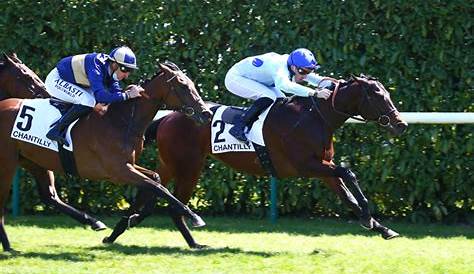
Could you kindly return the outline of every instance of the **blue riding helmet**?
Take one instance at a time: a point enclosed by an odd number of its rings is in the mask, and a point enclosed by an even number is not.
[[[125,46],[121,46],[121,47],[114,48],[109,55],[109,57],[112,61],[116,62],[121,65],[131,69],[138,69],[136,60],[136,56],[130,48]]]
[[[310,50],[303,48],[299,48],[290,53],[290,54],[287,61],[288,66],[292,66],[293,65],[297,68],[306,68],[312,70],[318,69],[320,67],[319,66],[313,54]]]

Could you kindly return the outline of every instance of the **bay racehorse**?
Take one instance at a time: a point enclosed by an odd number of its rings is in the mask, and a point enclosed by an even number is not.
[[[135,163],[143,148],[143,133],[157,111],[161,107],[183,111],[188,116],[201,123],[209,120],[211,114],[199,95],[192,81],[172,63],[159,64],[159,70],[152,78],[145,81],[142,85],[144,91],[141,98],[111,105],[105,114],[95,112],[80,120],[73,129],[71,134],[74,141],[74,156],[79,176],[94,180],[105,179],[116,183],[133,185],[138,187],[139,191],[152,192],[159,197],[165,198],[170,203],[170,211],[174,214],[190,218],[195,226],[205,225],[201,218],[178,200],[161,184],[159,176],[154,172],[139,166]],[[9,195],[12,180],[16,167],[20,165],[30,172],[40,187],[54,187],[54,176],[52,171],[64,172],[57,152],[14,139],[10,137],[14,121],[22,105],[23,99],[11,98],[0,101],[0,144],[3,148],[0,158],[0,208],[0,240],[5,251],[12,251],[4,226],[4,207]],[[23,71],[13,85],[14,89],[20,88],[22,92],[10,92],[10,94],[21,94],[25,95],[29,92],[40,91],[41,87],[28,87],[29,84],[38,85],[37,79],[31,82],[34,77]],[[18,73],[18,70],[13,72],[5,68],[11,60],[6,60],[0,66],[0,73]],[[24,117],[29,121],[34,118],[34,110]],[[73,217],[83,218],[69,213]],[[8,83],[3,86],[8,88]]]
[[[362,192],[355,174],[350,169],[336,165],[333,161],[334,152],[333,141],[333,132],[341,127],[348,118],[360,115],[367,121],[373,121],[391,133],[397,135],[402,134],[407,127],[407,123],[401,120],[400,115],[393,103],[387,90],[377,79],[364,76],[358,77],[352,76],[349,81],[335,81],[336,87],[331,97],[327,100],[312,98],[295,97],[277,102],[270,111],[263,126],[263,136],[278,177],[282,178],[293,177],[319,178],[349,206],[359,219],[363,227],[380,233],[384,239],[390,239],[399,235],[394,231],[385,227],[371,217],[368,206],[368,201]],[[233,169],[255,175],[266,175],[255,152],[231,152],[211,155],[211,123],[197,125],[180,113],[174,112],[152,123],[147,130],[146,139],[155,139],[158,147],[160,164],[157,170],[161,177],[163,185],[167,185],[170,180],[175,179],[175,196],[184,203],[188,202],[196,186],[207,155],[210,155]],[[128,211],[129,220],[123,219],[119,221],[111,235],[103,240],[111,243],[130,226],[138,225],[153,209],[153,194],[139,192],[135,202]],[[181,216],[173,216],[173,220],[190,247],[198,248],[203,247],[194,240]]]

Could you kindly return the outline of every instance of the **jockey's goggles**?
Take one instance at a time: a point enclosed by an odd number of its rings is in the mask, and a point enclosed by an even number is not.
[[[128,73],[133,71],[133,69],[122,65],[119,65],[119,67],[120,71],[124,73]]]
[[[302,75],[306,75],[311,73],[314,72],[314,69],[302,68],[297,68],[297,70],[298,74]]]

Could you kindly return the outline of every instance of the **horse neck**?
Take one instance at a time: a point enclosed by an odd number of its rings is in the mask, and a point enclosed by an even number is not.
[[[326,100],[318,100],[321,102],[320,106],[321,112],[324,118],[331,128],[336,129],[340,127],[351,117],[347,115],[358,115],[358,106],[361,99],[359,90],[356,90],[356,83],[349,83],[343,86],[342,86],[335,92]],[[337,96],[334,98],[332,97]]]
[[[112,104],[106,114],[105,118],[109,119],[109,122],[119,128],[125,131],[127,136],[133,137],[141,137],[148,125],[152,120],[159,108],[160,104],[158,101],[143,97],[137,98],[128,101]]]

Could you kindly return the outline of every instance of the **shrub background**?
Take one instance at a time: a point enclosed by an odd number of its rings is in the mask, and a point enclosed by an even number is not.
[[[108,52],[115,46],[127,44],[137,53],[140,70],[128,83],[153,75],[158,61],[168,59],[184,68],[200,89],[204,99],[227,104],[249,104],[225,91],[223,82],[226,71],[232,64],[246,56],[272,51],[286,53],[298,47],[307,47],[314,51],[322,65],[321,74],[344,78],[351,73],[365,73],[378,77],[390,92],[400,111],[438,111],[473,112],[473,19],[473,1],[446,1],[367,1],[170,1],[57,1],[8,1],[0,1],[0,50],[14,52],[43,79],[61,57],[88,52]],[[450,221],[465,221],[473,216],[474,200],[473,125],[411,125],[405,135],[394,139],[372,125],[345,125],[336,135],[336,163],[345,162],[352,165],[377,215],[406,217],[413,221],[443,220]],[[207,213],[246,214],[265,215],[269,193],[268,180],[235,172],[210,159],[192,202],[193,206]],[[316,179],[291,179],[280,182],[279,198],[281,214],[308,214],[331,215],[349,213],[336,197]],[[134,188],[116,186],[106,182],[61,178],[57,182],[63,199],[80,208],[96,213],[110,213],[126,206],[126,200],[134,195]],[[27,175],[21,185],[22,212],[29,213],[45,210],[40,202],[33,182]],[[148,147],[141,160],[143,165],[153,169],[156,156],[153,147]]]

